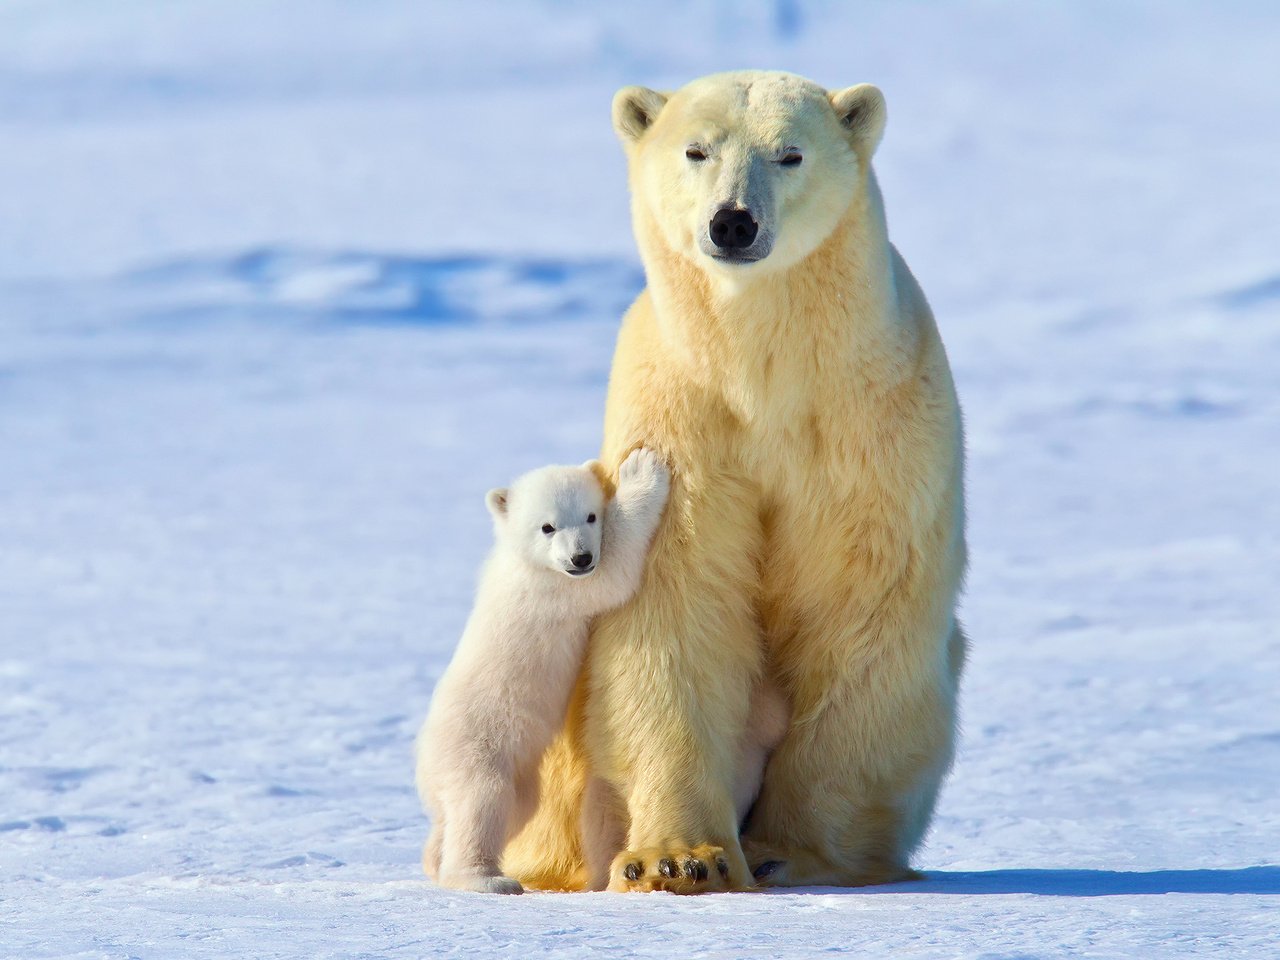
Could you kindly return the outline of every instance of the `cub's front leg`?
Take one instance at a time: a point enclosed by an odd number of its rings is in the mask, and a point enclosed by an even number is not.
[[[649,550],[666,506],[670,488],[670,472],[655,451],[642,448],[632,451],[619,467],[617,493],[606,509],[601,562],[595,576],[584,585],[584,593],[590,597],[591,613],[600,613],[621,605],[633,596],[641,583]]]

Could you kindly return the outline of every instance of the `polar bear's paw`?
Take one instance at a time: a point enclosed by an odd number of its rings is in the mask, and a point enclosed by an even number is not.
[[[914,881],[924,879],[924,875],[908,866],[872,858],[854,865],[838,865],[811,851],[802,849],[782,850],[743,838],[743,845],[755,884],[759,887],[793,887],[826,886],[855,887]]]
[[[673,846],[648,848],[624,851],[615,858],[611,866],[609,889],[616,892],[640,892],[663,891],[682,894],[690,894],[749,889],[752,885],[745,861],[739,852],[708,844],[689,847]]]

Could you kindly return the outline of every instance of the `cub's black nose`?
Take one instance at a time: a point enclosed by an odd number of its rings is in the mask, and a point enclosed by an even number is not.
[[[593,559],[593,555],[589,551],[572,556],[571,560],[575,567],[581,568],[585,568],[590,565]]]
[[[747,210],[720,209],[710,221],[709,231],[710,237],[715,246],[725,249],[742,249],[750,246],[756,237],[759,228]]]

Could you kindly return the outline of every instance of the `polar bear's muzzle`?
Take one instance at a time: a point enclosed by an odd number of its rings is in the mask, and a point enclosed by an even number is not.
[[[744,264],[754,263],[768,256],[772,245],[766,231],[762,233],[759,223],[749,208],[725,206],[716,210],[709,223],[706,232],[700,245],[704,253],[721,262]]]
[[[753,244],[758,232],[758,225],[748,210],[738,210],[722,208],[712,218],[709,225],[709,235],[714,245],[722,251],[731,252],[748,248]]]

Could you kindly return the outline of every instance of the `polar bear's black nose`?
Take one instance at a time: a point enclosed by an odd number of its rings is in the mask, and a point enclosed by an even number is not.
[[[709,231],[711,240],[717,247],[727,249],[742,249],[750,246],[757,235],[758,226],[747,210],[733,210],[725,209],[718,210],[710,222]]]
[[[593,559],[593,555],[589,551],[572,556],[571,560],[575,567],[581,568],[585,568],[590,565]]]

